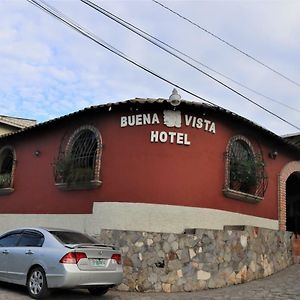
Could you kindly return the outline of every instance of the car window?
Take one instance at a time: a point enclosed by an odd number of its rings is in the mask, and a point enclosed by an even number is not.
[[[17,242],[18,242],[21,235],[21,233],[10,233],[12,234],[8,234],[0,238],[0,247],[12,247],[16,246]]]
[[[58,239],[61,243],[66,244],[84,244],[89,243],[87,244],[94,243],[92,244],[97,243],[97,241],[91,237],[87,235],[77,232],[57,231],[50,231],[51,234]]]
[[[44,237],[41,233],[37,232],[28,232],[24,231],[22,235],[20,240],[18,244],[19,247],[26,247],[24,246],[33,247],[40,247],[42,246],[44,241]]]

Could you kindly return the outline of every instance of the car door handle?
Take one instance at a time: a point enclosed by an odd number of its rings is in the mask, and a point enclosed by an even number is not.
[[[7,250],[3,250],[2,253],[5,254],[9,254],[9,251]]]
[[[27,250],[25,253],[25,254],[30,255],[31,255],[35,253],[30,250]]]

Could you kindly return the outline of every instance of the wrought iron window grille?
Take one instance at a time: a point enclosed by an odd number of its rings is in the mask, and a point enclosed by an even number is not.
[[[263,198],[267,188],[268,180],[265,170],[265,164],[262,155],[254,152],[250,144],[246,139],[234,139],[225,155],[227,163],[227,178],[224,192],[226,196],[251,202],[258,202]]]
[[[68,145],[60,151],[57,158],[54,163],[54,175],[56,184],[60,184],[67,187],[76,189],[93,187],[93,185],[98,185],[99,181],[99,168],[101,145],[98,137],[95,132],[89,129],[81,129],[69,141]]]
[[[13,186],[13,176],[16,159],[15,161],[15,155],[14,150],[9,146],[5,146],[0,152],[0,195],[10,193],[14,191]]]

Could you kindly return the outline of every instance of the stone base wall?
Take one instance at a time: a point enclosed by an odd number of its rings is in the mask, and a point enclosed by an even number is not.
[[[242,230],[209,230],[199,229],[188,231],[194,234],[174,234],[110,230],[102,230],[97,238],[106,243],[113,244],[120,247],[123,254],[124,270],[124,281],[117,289],[125,291],[137,291],[144,292],[148,291],[165,292],[194,291],[211,288],[217,288],[249,281],[268,276],[293,264],[291,233],[253,227],[247,227]]]

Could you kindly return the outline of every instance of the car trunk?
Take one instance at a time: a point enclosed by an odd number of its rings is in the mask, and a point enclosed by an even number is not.
[[[86,257],[80,259],[77,264],[79,269],[85,271],[93,271],[93,270],[97,271],[102,270],[113,271],[117,269],[118,264],[116,259],[114,259],[115,255],[120,255],[119,251],[117,251],[112,247],[108,246],[86,245],[77,245],[73,247],[75,253],[85,253]]]

